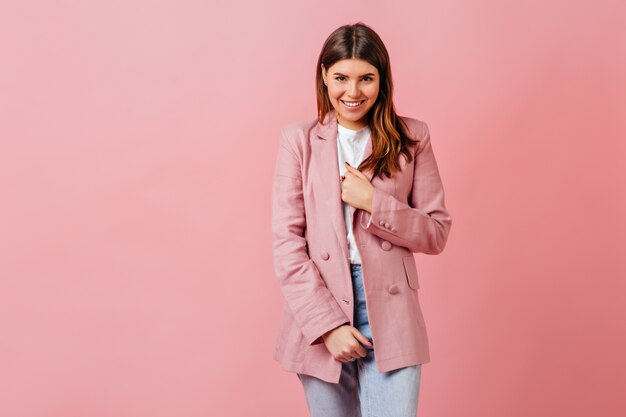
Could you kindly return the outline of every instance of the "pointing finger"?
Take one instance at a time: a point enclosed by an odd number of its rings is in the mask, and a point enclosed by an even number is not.
[[[365,177],[359,170],[353,167],[347,162],[344,163],[344,164],[350,172],[363,178],[364,177]]]

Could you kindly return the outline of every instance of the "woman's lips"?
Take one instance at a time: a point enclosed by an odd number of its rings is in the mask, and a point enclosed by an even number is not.
[[[359,104],[355,106],[351,106],[347,104],[346,105],[346,101],[342,100],[339,100],[343,103],[344,107],[350,110],[358,109],[361,107],[365,100],[362,100],[358,102]],[[349,103],[351,103],[352,102],[347,102]]]

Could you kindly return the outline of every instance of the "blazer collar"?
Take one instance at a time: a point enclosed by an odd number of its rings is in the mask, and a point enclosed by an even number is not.
[[[335,151],[334,152],[334,160],[338,161],[337,145],[338,127],[337,128],[338,122],[336,116],[336,110],[332,109],[326,114],[322,124],[318,121],[312,131],[320,138],[328,141],[334,144]],[[367,159],[372,153],[372,148],[371,137],[367,142],[364,151],[363,160]],[[363,173],[371,183],[373,174],[371,170],[364,170]],[[339,171],[337,167],[337,177]]]

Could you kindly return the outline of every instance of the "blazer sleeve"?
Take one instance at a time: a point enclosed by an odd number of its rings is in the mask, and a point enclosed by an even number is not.
[[[446,244],[452,222],[452,217],[445,205],[445,195],[444,190],[433,151],[428,126],[423,122],[424,129],[422,140],[413,160],[414,166],[413,184],[408,200],[410,204],[400,201],[393,196],[377,188],[372,203],[372,213],[365,211],[360,222],[361,227],[371,233],[394,244],[406,247],[413,253],[438,254],[442,252]],[[384,227],[387,222],[389,227]]]
[[[316,266],[309,256],[304,235],[306,225],[302,178],[301,160],[284,128],[282,127],[274,173],[272,197],[272,223],[273,255],[275,274],[286,302],[298,326],[309,344],[323,343],[322,335],[326,332],[350,321],[324,282]]]

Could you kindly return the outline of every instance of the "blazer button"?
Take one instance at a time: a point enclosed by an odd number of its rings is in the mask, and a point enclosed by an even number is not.
[[[382,220],[380,220],[379,223],[380,225],[384,225],[386,223]]]
[[[384,240],[381,244],[382,249],[386,251],[390,250],[392,245],[391,244],[389,241]]]
[[[393,284],[389,286],[388,291],[391,294],[395,294],[399,292],[399,289],[397,285]]]
[[[397,229],[393,228],[390,230],[393,232],[397,232]]]
[[[328,252],[324,251],[321,252],[321,257],[323,260],[327,260],[329,259],[329,255]]]
[[[385,223],[384,226],[385,228],[389,229],[390,228],[390,224],[389,223]]]

